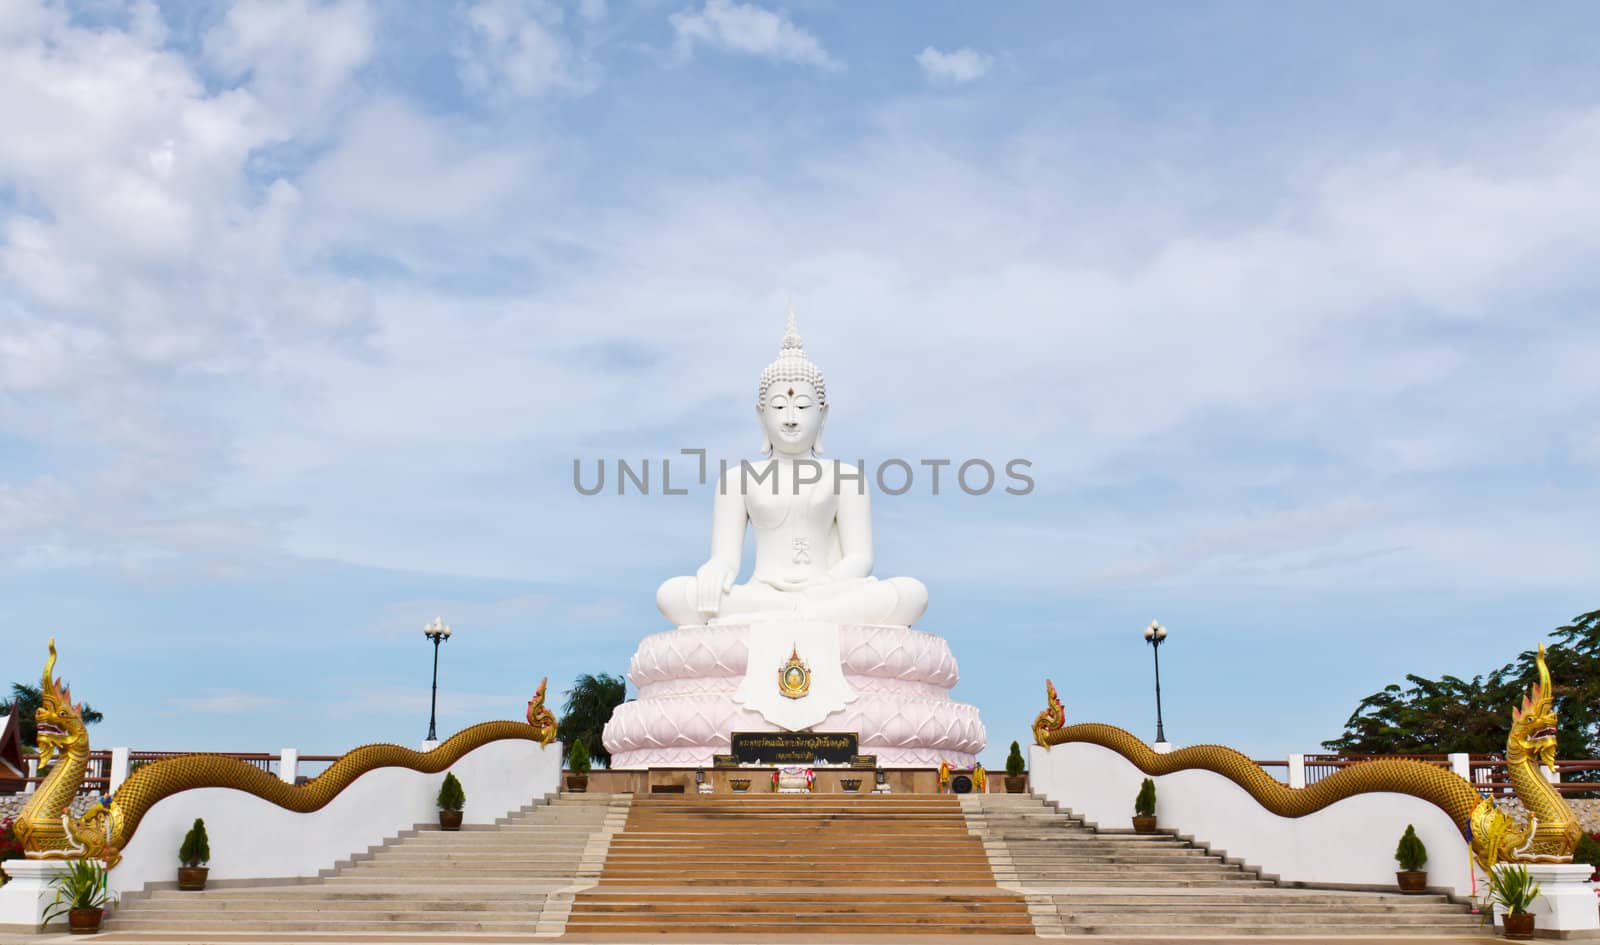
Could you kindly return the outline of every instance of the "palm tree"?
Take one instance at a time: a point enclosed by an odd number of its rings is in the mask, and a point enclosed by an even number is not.
[[[602,673],[598,675],[584,674],[579,676],[568,693],[558,725],[558,736],[563,744],[563,759],[566,759],[575,740],[581,739],[588,749],[593,763],[609,767],[610,756],[604,747],[602,733],[615,708],[626,700],[626,683],[625,678]]]
[[[9,707],[0,705],[0,716],[8,715],[12,712],[19,712],[21,716],[19,723],[19,735],[25,748],[37,750],[35,719],[42,697],[40,687],[23,683],[13,683],[11,688],[14,700]],[[103,714],[93,709],[87,704],[82,704],[82,718],[85,724],[93,724],[103,720]]]

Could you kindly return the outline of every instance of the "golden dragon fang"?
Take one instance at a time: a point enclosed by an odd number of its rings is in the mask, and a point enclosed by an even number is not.
[[[1342,800],[1365,793],[1403,793],[1431,803],[1446,813],[1469,842],[1476,862],[1487,871],[1498,862],[1569,862],[1582,831],[1565,799],[1541,775],[1536,764],[1554,767],[1557,730],[1552,687],[1542,645],[1537,658],[1539,682],[1516,711],[1506,749],[1511,781],[1531,819],[1532,829],[1521,827],[1465,779],[1438,766],[1411,760],[1377,760],[1353,764],[1302,788],[1288,788],[1244,755],[1225,746],[1199,745],[1159,755],[1137,737],[1121,729],[1098,723],[1065,724],[1064,712],[1053,685],[1047,680],[1048,707],[1033,725],[1037,744],[1045,747],[1081,741],[1116,751],[1146,775],[1159,776],[1192,769],[1210,770],[1234,782],[1271,813],[1291,819],[1310,815]]]
[[[224,754],[192,754],[161,760],[138,768],[120,785],[108,806],[96,806],[79,818],[71,817],[70,806],[82,781],[90,750],[79,706],[71,705],[69,693],[49,678],[57,657],[52,639],[44,676],[44,694],[38,714],[41,767],[60,750],[66,752],[40,785],[17,818],[15,830],[29,858],[85,858],[105,861],[108,868],[116,865],[146,812],[160,800],[186,790],[211,787],[241,790],[284,809],[305,813],[323,808],[360,776],[378,768],[401,767],[427,774],[442,772],[468,753],[491,742],[517,738],[547,744],[552,734],[546,729],[515,721],[489,721],[464,729],[426,753],[391,744],[368,744],[344,754],[319,776],[302,785],[291,785],[265,770]]]

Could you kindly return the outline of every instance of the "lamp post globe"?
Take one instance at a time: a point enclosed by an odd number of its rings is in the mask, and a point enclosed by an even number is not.
[[[439,644],[450,637],[452,633],[451,628],[443,623],[441,617],[436,616],[433,622],[424,626],[424,636],[434,644],[432,688],[430,703],[430,718],[426,742],[433,743],[437,741],[436,730],[436,711]]]
[[[1166,746],[1162,713],[1159,667],[1159,648],[1169,634],[1167,628],[1155,619],[1143,631],[1144,640],[1151,645],[1154,659],[1156,708],[1157,712],[1156,744],[1160,750]]]

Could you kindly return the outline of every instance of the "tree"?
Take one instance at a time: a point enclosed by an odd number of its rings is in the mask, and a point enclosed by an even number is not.
[[[10,706],[0,706],[0,716],[8,715],[12,711],[18,711],[21,715],[19,722],[20,737],[25,747],[37,750],[36,715],[42,699],[41,689],[37,686],[23,683],[12,683],[13,701]],[[82,707],[82,718],[85,724],[93,724],[103,720],[103,714],[93,709],[86,702]]]
[[[569,759],[575,741],[581,739],[588,748],[591,760],[609,768],[610,756],[604,747],[602,732],[616,707],[626,700],[626,683],[625,678],[602,673],[598,675],[584,674],[579,676],[567,694],[562,716],[558,723],[558,737],[563,745],[563,760]]]
[[[1511,711],[1538,679],[1535,649],[1522,652],[1514,661],[1469,681],[1447,675],[1436,680],[1408,673],[1405,686],[1392,684],[1362,700],[1346,723],[1341,737],[1323,742],[1323,747],[1343,754],[1437,754],[1458,752],[1493,754],[1503,753],[1511,722]],[[1556,711],[1560,720],[1558,755],[1567,759],[1600,757],[1600,613],[1597,609],[1552,632],[1556,642],[1547,647],[1546,659],[1555,688]]]

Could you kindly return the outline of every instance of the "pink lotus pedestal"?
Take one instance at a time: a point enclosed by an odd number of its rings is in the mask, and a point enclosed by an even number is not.
[[[683,627],[644,638],[630,664],[629,676],[640,697],[617,708],[603,735],[615,769],[710,765],[714,754],[729,752],[731,733],[805,729],[820,732],[857,732],[861,754],[874,754],[885,767],[933,767],[945,761],[958,768],[972,767],[985,743],[985,731],[976,707],[951,700],[950,691],[959,678],[956,661],[943,638],[905,627],[799,623],[792,625],[726,625]],[[780,641],[787,656],[791,640],[799,655],[825,654],[826,663],[811,662],[816,684],[813,720],[804,717],[805,700],[784,701],[777,693],[777,670],[769,651]],[[752,647],[761,662],[750,666]]]

